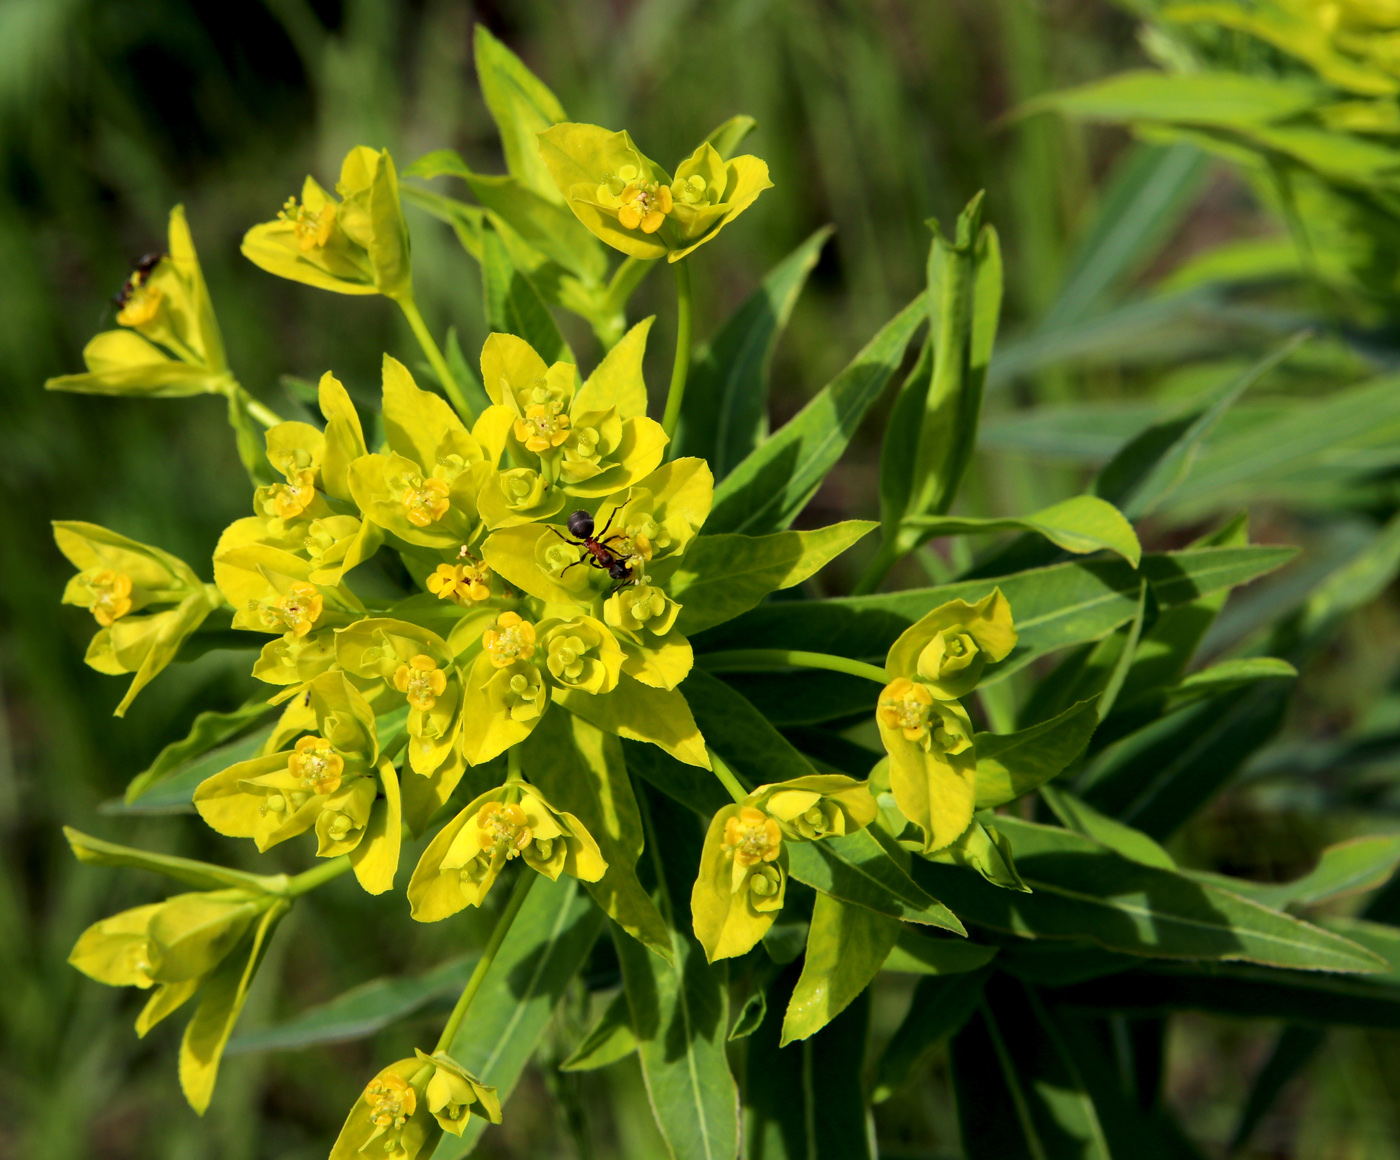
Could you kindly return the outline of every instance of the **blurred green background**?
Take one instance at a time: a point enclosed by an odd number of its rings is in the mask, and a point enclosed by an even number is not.
[[[217,399],[143,402],[44,393],[44,378],[81,368],[81,346],[111,319],[109,301],[138,255],[162,247],[169,206],[185,204],[237,376],[275,409],[293,412],[280,375],[313,379],[332,368],[360,398],[373,396],[382,351],[418,360],[404,323],[385,300],[329,295],[262,274],[237,253],[244,229],[271,216],[308,171],[329,181],[350,145],[388,146],[400,164],[447,145],[484,173],[503,168],[472,73],[471,28],[482,21],[555,90],[573,118],[628,129],[643,149],[666,163],[731,114],[752,113],[760,126],[744,147],[768,160],[776,188],[694,264],[702,341],[778,259],[824,222],[837,227],[776,356],[773,423],[795,412],[923,282],[929,216],[946,221],[980,188],[1006,246],[1008,297],[1001,332],[1023,359],[994,386],[992,423],[1028,406],[1191,391],[1191,381],[1166,376],[1201,340],[1075,362],[1025,356],[1063,282],[1077,242],[1129,141],[1125,132],[1007,114],[1028,97],[1143,63],[1131,12],[1100,0],[428,0],[274,0],[231,6],[179,0],[0,0],[0,703],[0,1157],[206,1158],[321,1157],[370,1065],[413,1039],[414,1024],[327,1049],[230,1057],[209,1116],[201,1122],[179,1097],[170,1025],[139,1042],[130,1028],[140,996],[94,985],[64,964],[77,933],[96,918],[159,896],[156,881],[76,867],[57,829],[62,822],[129,843],[243,864],[250,854],[180,816],[117,821],[100,808],[203,708],[231,707],[250,694],[249,653],[212,653],[161,676],[121,722],[109,717],[123,686],[82,665],[91,620],[57,602],[69,568],[51,544],[49,519],[88,519],[178,553],[204,572],[219,530],[246,511],[250,495]],[[395,897],[369,901],[345,880],[313,896],[281,933],[243,1020],[254,1027],[382,975],[424,969],[462,950],[473,918],[411,930]],[[1339,1031],[1256,1134],[1249,1157],[1388,1157],[1400,1154],[1400,1055],[1394,1035]],[[533,1069],[480,1152],[499,1157],[651,1157],[661,1153],[634,1063],[600,1074]],[[1168,1095],[1186,1130],[1207,1155],[1222,1155],[1241,1099],[1275,1028],[1186,1017],[1174,1021]],[[1294,875],[1335,832],[1319,833],[1304,799],[1246,791],[1227,793],[1193,834],[1195,862],[1267,878]],[[1290,730],[1299,743],[1345,728],[1388,690],[1400,628],[1394,604],[1370,606],[1306,681]],[[1210,243],[1278,229],[1229,170],[1199,165],[1161,216],[1161,243],[1112,292],[1158,277]],[[480,273],[441,224],[410,207],[419,303],[438,336],[456,325],[468,353],[482,341]],[[916,1093],[882,1104],[876,1116],[883,1156],[951,1158],[959,1154],[948,1079],[937,1061]],[[1077,489],[1080,468],[1035,461],[990,441],[969,490],[984,515],[1033,510]],[[879,414],[823,489],[804,522],[875,515]],[[1349,531],[1266,504],[1254,510],[1256,538],[1304,543],[1303,570]],[[654,275],[634,301],[634,317],[659,312],[648,381],[663,384],[675,325],[669,281]],[[896,994],[876,1005],[877,1037],[900,1018]],[[566,329],[586,365],[598,354],[585,330]],[[1179,521],[1151,544],[1175,546],[1193,531]],[[278,849],[286,869],[301,866],[306,851]],[[835,591],[855,577],[854,567],[823,579]],[[572,998],[562,1024],[579,1024],[585,1010]]]

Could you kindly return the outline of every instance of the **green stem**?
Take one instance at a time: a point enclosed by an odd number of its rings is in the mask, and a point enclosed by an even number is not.
[[[867,595],[876,592],[900,557],[893,539],[885,538],[852,590],[852,595]]]
[[[659,259],[641,259],[629,256],[619,265],[608,285],[601,313],[608,318],[621,314],[633,292]],[[614,343],[621,337],[620,333],[613,339]]]
[[[736,775],[720,757],[715,751],[707,746],[707,751],[711,761],[713,772],[733,798],[736,803],[741,804],[747,799],[748,793]]]
[[[392,761],[406,745],[409,739],[408,731],[406,730],[394,738],[380,749],[380,759]]]
[[[476,416],[460,386],[452,374],[443,355],[422,317],[413,298],[397,300],[418,342],[439,380],[451,404],[468,424],[473,423]]]
[[[230,377],[229,393],[246,412],[256,421],[267,427],[275,426],[283,421],[278,414],[256,399],[236,380]]]
[[[689,369],[691,353],[693,313],[690,273],[686,261],[682,260],[672,264],[675,273],[677,294],[677,329],[675,355],[670,386],[662,422],[663,430],[667,437],[673,439],[679,422]]]
[[[798,650],[775,649],[721,650],[695,656],[695,665],[709,672],[752,672],[791,668],[813,668],[845,673],[883,684],[888,684],[891,679],[886,670],[880,667],[841,656]]]
[[[523,782],[522,760],[518,746],[513,746],[507,752],[508,768],[507,784]]]
[[[538,875],[530,868],[522,866],[514,889],[469,979],[452,1011],[433,1052],[448,1051],[472,1002],[480,988],[509,930]]]
[[[342,875],[350,869],[350,862],[347,855],[340,855],[291,878],[287,882],[285,893],[288,897],[296,897],[306,893]]]

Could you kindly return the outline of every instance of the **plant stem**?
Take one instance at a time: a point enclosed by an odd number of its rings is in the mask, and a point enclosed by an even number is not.
[[[288,897],[296,897],[308,892],[342,875],[350,869],[350,862],[347,855],[341,855],[292,877],[288,880],[285,892]]]
[[[397,300],[424,353],[437,376],[451,404],[468,424],[474,422],[476,417],[462,390],[449,369],[445,359],[412,298]]]
[[[886,538],[882,540],[879,548],[852,590],[852,595],[866,595],[875,593],[900,557],[893,539]]]
[[[663,432],[672,440],[679,421],[688,376],[691,353],[693,314],[690,273],[686,261],[682,260],[672,264],[676,279],[677,301],[677,329],[675,355],[670,386],[662,422]]]
[[[619,265],[609,283],[600,314],[607,319],[606,334],[595,329],[604,346],[609,348],[621,338],[626,324],[621,318],[627,302],[632,293],[656,263],[657,259],[641,259],[629,256]],[[615,318],[620,325],[612,324]]]
[[[537,876],[536,871],[522,865],[514,890],[489,939],[441,1034],[434,1051],[448,1051],[473,1000],[480,988],[512,924],[519,912]]]
[[[712,764],[713,772],[733,798],[736,803],[742,803],[748,796],[748,792],[743,786],[736,775],[719,756],[715,751],[707,746],[707,750]]]
[[[835,655],[797,650],[775,649],[722,650],[695,656],[695,665],[709,672],[751,672],[790,668],[806,668],[821,669],[849,674],[887,685],[891,678],[885,669],[860,661]]]
[[[508,767],[507,784],[523,782],[522,762],[519,746],[513,746],[507,751]]]
[[[266,427],[271,427],[283,421],[280,416],[255,398],[236,380],[229,377],[230,388],[229,392],[239,405],[243,407],[249,416]]]

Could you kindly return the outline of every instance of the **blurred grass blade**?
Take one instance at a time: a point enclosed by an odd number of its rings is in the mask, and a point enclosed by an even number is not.
[[[1294,906],[1310,906],[1378,888],[1390,880],[1400,862],[1400,836],[1371,836],[1351,839],[1332,845],[1323,850],[1316,866],[1307,874],[1290,882],[1278,883],[1258,883],[1218,874],[1195,872],[1192,876],[1233,891],[1274,910]]]
[[[1229,1144],[1229,1152],[1232,1156],[1246,1145],[1263,1119],[1272,1108],[1282,1091],[1314,1058],[1326,1039],[1326,1029],[1286,1025],[1280,1033],[1268,1058],[1255,1076]]]
[[[878,1064],[871,1097],[873,1103],[883,1102],[905,1085],[920,1060],[961,1029],[977,1008],[990,970],[976,969],[968,972],[921,979],[914,990],[907,1012],[886,1046]]]

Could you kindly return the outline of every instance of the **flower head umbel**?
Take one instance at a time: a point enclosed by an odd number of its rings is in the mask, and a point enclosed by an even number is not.
[[[441,1135],[440,1125],[427,1106],[426,1090],[435,1070],[434,1063],[421,1060],[420,1054],[399,1060],[382,1069],[371,1079],[350,1111],[330,1154],[330,1160],[364,1160],[368,1156],[390,1160],[413,1160],[421,1156],[426,1158]]]
[[[479,906],[507,863],[519,857],[528,867],[554,880],[562,873],[590,882],[600,880],[607,867],[595,840],[575,815],[552,808],[538,788],[515,781],[477,797],[437,834],[422,856],[407,887],[413,918],[426,922],[438,921],[468,906]]]
[[[401,212],[396,171],[388,152],[358,146],[347,153],[335,188],[339,202],[308,175],[299,198],[289,198],[274,220],[252,227],[243,240],[242,253],[261,268],[278,276],[345,294],[382,294],[399,300],[411,295],[408,229]]]
[[[987,664],[1004,660],[1017,642],[1010,609],[999,588],[974,605],[955,599],[935,609],[904,632],[889,650],[885,668],[894,677],[881,693],[876,708],[876,722],[890,759],[890,785],[900,811],[922,831],[925,854],[947,847],[969,828],[974,810],[976,761],[971,721],[955,698],[973,691]]]
[[[540,154],[571,210],[586,227],[607,244],[635,258],[679,260],[713,237],[752,203],[771,184],[766,163],[750,154],[727,160],[707,141],[679,165],[674,178],[638,150],[628,134],[591,125],[567,122],[554,125],[540,134]]]
[[[45,389],[95,394],[171,397],[230,392],[233,388],[220,333],[182,206],[176,206],[170,213],[167,251],[145,257],[130,275],[116,299],[118,329],[99,332],[83,349],[87,372],[50,378]]]
[[[711,962],[747,953],[764,935],[783,906],[787,877],[787,856],[782,829],[777,820],[756,805],[738,804],[722,808],[713,818],[705,839],[698,876],[692,891],[691,904],[694,932]]]
[[[373,711],[341,670],[331,670],[309,682],[308,695],[318,734],[301,737],[292,747],[236,764],[202,782],[192,798],[198,812],[213,829],[228,836],[253,838],[260,852],[314,828],[320,858],[348,854],[357,878],[369,893],[381,893],[390,888],[398,861],[402,810],[397,774],[390,762],[380,760]]]
[[[415,1051],[419,1062],[435,1068],[425,1090],[428,1109],[444,1131],[461,1136],[473,1114],[483,1115],[492,1123],[501,1123],[500,1103],[496,1087],[484,1083],[446,1053],[438,1050],[431,1057],[420,1051]]]
[[[75,521],[56,521],[53,525],[56,544],[79,572],[68,581],[62,601],[88,609],[99,627],[84,658],[97,671],[109,674],[135,674],[116,711],[121,717],[138,692],[176,657],[181,646],[222,602],[216,587],[204,584],[186,563],[154,546],[143,544],[94,524]]]

